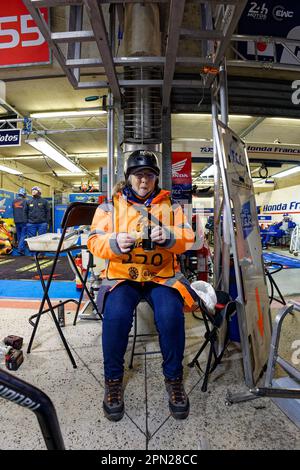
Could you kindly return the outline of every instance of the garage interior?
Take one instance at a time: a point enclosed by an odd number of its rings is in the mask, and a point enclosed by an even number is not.
[[[0,129],[21,129],[21,146],[0,147],[0,188],[15,193],[23,186],[29,195],[31,187],[38,184],[44,196],[59,204],[65,203],[68,193],[85,193],[87,186],[110,196],[113,185],[123,177],[124,162],[129,151],[139,148],[151,149],[160,155],[162,168],[161,186],[172,189],[171,152],[191,152],[193,198],[197,207],[207,207],[207,199],[214,195],[213,142],[211,95],[212,85],[222,66],[225,70],[228,90],[228,125],[246,144],[255,194],[259,201],[274,191],[300,187],[300,103],[298,99],[300,60],[296,53],[300,40],[266,36],[262,32],[255,37],[238,32],[239,21],[249,2],[234,0],[162,0],[158,1],[54,0],[23,0],[23,5],[37,24],[50,50],[49,63],[20,66],[0,66]],[[51,398],[56,410],[66,449],[133,450],[300,449],[299,424],[288,418],[271,398],[264,398],[230,406],[226,406],[225,393],[245,390],[242,354],[239,343],[231,342],[222,362],[211,375],[206,394],[201,391],[203,372],[187,366],[198,350],[205,333],[203,322],[191,312],[186,313],[185,385],[191,401],[191,414],[185,422],[175,422],[168,412],[160,368],[161,357],[156,339],[138,341],[133,369],[128,369],[131,341],[126,356],[126,414],[120,423],[109,423],[102,415],[101,404],[104,384],[101,351],[101,321],[83,320],[72,326],[74,308],[67,308],[64,331],[78,367],[73,370],[50,317],[44,314],[31,354],[25,354],[24,363],[14,374],[44,391]],[[0,399],[1,430],[0,445],[2,449],[46,449],[35,415],[11,403]],[[0,322],[2,335],[19,334],[27,344],[33,329],[27,319],[38,310],[39,300],[29,296],[6,296],[7,284],[0,285]],[[300,286],[298,269],[283,270],[274,277],[286,302],[300,303]],[[255,54],[252,60],[244,58],[238,46],[252,39],[252,44],[265,43],[272,46],[275,57],[279,47],[289,55],[288,65]],[[300,332],[299,315],[294,314],[287,319],[282,332],[281,355],[289,361]],[[33,145],[44,140],[77,168],[70,171]],[[298,260],[289,251],[289,245],[280,244],[267,250]],[[275,299],[270,306],[273,320],[282,306]],[[49,27],[38,9],[48,9]],[[285,374],[277,366],[276,378]],[[0,266],[5,280],[5,267],[0,260]],[[73,282],[72,295],[78,296]],[[204,356],[200,366],[206,368]],[[22,430],[18,425],[22,413]],[[103,172],[108,176],[104,186]],[[146,326],[153,332],[154,324]],[[299,361],[293,364],[299,370]]]

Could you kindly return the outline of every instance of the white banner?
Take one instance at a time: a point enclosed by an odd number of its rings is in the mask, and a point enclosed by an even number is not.
[[[256,195],[256,203],[259,208],[259,214],[264,215],[270,215],[272,221],[279,221],[283,219],[283,214],[287,214],[292,217],[292,220],[298,224],[300,224],[300,185],[290,187],[262,193]]]

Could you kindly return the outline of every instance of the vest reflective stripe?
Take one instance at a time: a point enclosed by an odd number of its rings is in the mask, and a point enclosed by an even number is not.
[[[171,231],[167,230],[166,229],[167,233],[167,240],[165,244],[164,245],[165,248],[172,248],[174,245],[176,241],[174,235]]]
[[[116,286],[119,282],[120,281],[114,280],[103,279],[101,283],[102,286],[106,287],[108,286],[112,288]]]
[[[117,234],[113,233],[110,238],[109,241],[110,248],[114,254],[115,253],[117,255],[122,255],[122,253],[119,247],[117,242],[116,235]]]
[[[107,232],[98,229],[96,230],[92,230],[94,231],[90,232],[89,237],[91,237],[93,235],[105,235],[106,233]]]
[[[164,282],[164,284],[171,287],[172,286],[179,280],[183,278],[184,277],[182,273],[178,272],[176,272],[173,278],[170,279]]]
[[[104,202],[97,207],[105,212],[113,212],[113,205],[112,201],[108,201],[110,202]]]

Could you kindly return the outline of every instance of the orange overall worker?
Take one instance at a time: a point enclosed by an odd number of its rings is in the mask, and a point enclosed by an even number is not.
[[[141,299],[147,300],[152,307],[163,359],[162,366],[169,398],[169,409],[175,419],[185,419],[189,413],[189,400],[184,390],[182,365],[185,343],[184,319],[183,308],[185,303],[191,307],[194,302],[193,292],[178,266],[176,255],[185,252],[194,241],[194,233],[187,221],[179,204],[172,204],[170,192],[159,188],[158,179],[160,171],[156,155],[150,151],[136,150],[128,157],[125,173],[125,182],[113,197],[111,202],[101,204],[95,214],[88,242],[88,248],[95,256],[106,259],[106,267],[98,297],[98,307],[103,313],[103,325],[102,340],[104,361],[105,393],[103,404],[104,413],[107,418],[114,421],[120,420],[124,414],[123,388],[124,358],[133,321],[134,310]]]

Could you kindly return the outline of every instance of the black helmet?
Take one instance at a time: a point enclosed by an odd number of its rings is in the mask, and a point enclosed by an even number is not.
[[[125,178],[127,179],[132,170],[139,168],[148,168],[152,170],[157,176],[161,173],[158,165],[158,161],[156,156],[153,152],[145,150],[137,150],[132,152],[128,158],[125,167]]]

